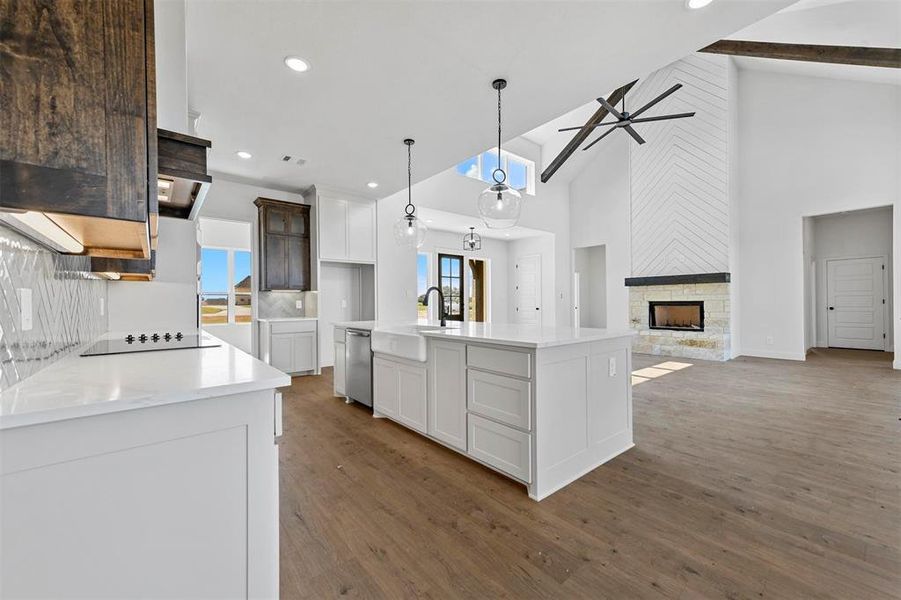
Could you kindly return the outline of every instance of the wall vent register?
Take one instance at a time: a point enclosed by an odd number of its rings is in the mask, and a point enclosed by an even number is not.
[[[649,329],[656,329],[686,331],[704,331],[704,301],[649,301]]]

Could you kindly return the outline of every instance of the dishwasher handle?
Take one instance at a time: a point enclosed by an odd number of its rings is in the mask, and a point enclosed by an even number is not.
[[[346,334],[352,336],[366,337],[370,337],[370,332],[361,330],[352,330],[348,329],[347,331],[346,329]]]

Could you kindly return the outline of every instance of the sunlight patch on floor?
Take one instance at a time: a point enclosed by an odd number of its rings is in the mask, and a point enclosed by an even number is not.
[[[688,363],[673,361],[666,361],[653,366],[635,370],[632,372],[631,383],[634,386],[676,371],[692,366],[692,364]]]

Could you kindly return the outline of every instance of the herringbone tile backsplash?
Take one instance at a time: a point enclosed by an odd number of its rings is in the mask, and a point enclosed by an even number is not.
[[[0,225],[0,332],[0,390],[6,389],[31,375],[107,330],[107,317],[101,315],[100,300],[107,301],[107,282],[90,274],[87,257],[59,255],[46,249],[7,227]],[[32,289],[33,328],[28,331],[21,331],[21,311],[17,289]]]

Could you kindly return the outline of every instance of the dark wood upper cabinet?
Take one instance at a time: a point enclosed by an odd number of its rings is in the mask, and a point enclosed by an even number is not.
[[[84,245],[88,254],[121,258],[151,258],[151,214],[157,210],[157,150],[153,24],[153,0],[0,0],[0,199],[0,208],[43,212]]]
[[[311,286],[310,206],[261,198],[256,198],[255,203],[259,210],[260,262],[260,291],[283,290],[293,290],[308,291]]]

